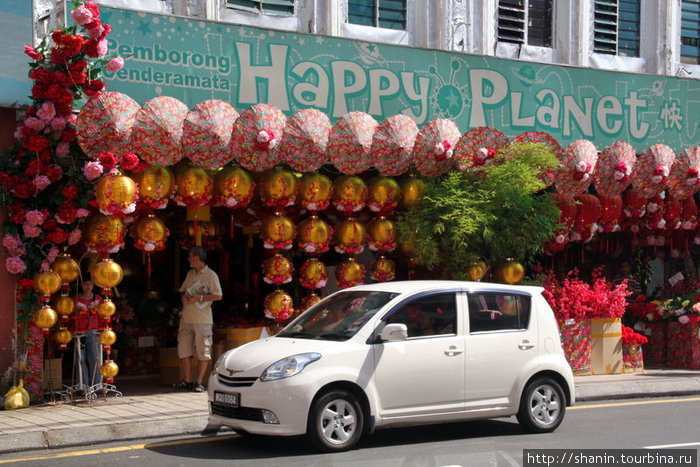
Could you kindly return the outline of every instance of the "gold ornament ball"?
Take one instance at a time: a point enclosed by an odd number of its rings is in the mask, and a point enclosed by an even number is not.
[[[51,269],[58,274],[64,283],[75,281],[80,273],[80,268],[77,262],[69,255],[65,254],[58,255],[51,266]]]
[[[86,245],[98,248],[111,248],[120,244],[123,238],[125,230],[123,221],[112,216],[108,216],[98,213],[88,218],[85,229],[86,236],[85,241]]]
[[[318,205],[325,204],[330,198],[332,185],[330,180],[327,176],[317,173],[305,173],[299,181],[299,193],[300,201],[305,204],[314,203]]]
[[[294,269],[292,263],[283,255],[278,253],[266,259],[263,263],[263,270],[265,274],[270,275],[276,275],[283,276],[287,277],[291,275]]]
[[[272,202],[295,197],[297,189],[297,180],[294,174],[290,171],[283,169],[277,168],[268,171],[264,173],[261,179],[260,193],[262,201]]]
[[[325,221],[314,215],[305,220],[299,224],[297,237],[300,244],[312,243],[316,244],[325,243],[330,240],[331,230],[329,226]]]
[[[97,314],[103,318],[109,318],[115,314],[116,310],[116,306],[113,301],[108,298],[106,298],[98,305],[96,310]]]
[[[54,307],[59,316],[68,316],[74,312],[76,307],[75,302],[70,296],[66,295],[60,295],[54,302]]]
[[[401,196],[400,205],[402,209],[408,209],[416,207],[425,193],[426,187],[425,183],[422,179],[416,178],[410,178],[401,183]]]
[[[325,264],[316,258],[311,258],[305,262],[302,266],[300,270],[300,275],[305,279],[311,282],[315,283],[327,277],[327,272]]]
[[[34,313],[34,323],[43,331],[47,331],[56,324],[58,317],[57,313],[48,305],[45,305],[40,308]]]
[[[390,205],[398,201],[401,191],[398,183],[394,179],[387,177],[375,177],[368,182],[368,202],[381,206]]]
[[[367,229],[370,239],[374,242],[382,244],[393,242],[395,241],[395,230],[393,222],[383,217],[380,217],[373,220],[368,224]]]
[[[113,330],[109,329],[105,329],[102,333],[99,334],[98,339],[99,343],[105,347],[109,347],[115,343],[117,338],[116,334]]]
[[[130,177],[120,174],[106,175],[99,181],[95,187],[95,196],[101,208],[106,210],[108,206],[112,203],[125,206],[134,203],[136,198],[137,190],[136,184]]]
[[[281,290],[276,290],[269,294],[268,308],[275,313],[279,313],[283,312],[287,308],[292,308],[293,301],[290,295],[285,292]]]
[[[39,273],[34,277],[33,284],[36,291],[44,295],[50,295],[56,292],[61,287],[61,276],[52,270],[48,270]]]
[[[166,236],[166,227],[162,220],[152,214],[148,214],[147,216],[139,219],[134,226],[134,231],[137,238],[138,239],[144,242],[160,242],[164,240]]]
[[[477,281],[481,279],[485,273],[485,269],[478,263],[474,263],[468,267],[467,272],[468,277],[472,281]]]
[[[336,278],[340,282],[344,281],[349,283],[350,282],[362,283],[365,279],[362,267],[354,258],[348,258],[339,263],[336,269]]]
[[[287,217],[279,214],[275,214],[264,219],[261,228],[261,234],[264,239],[268,239],[274,242],[286,242],[294,239],[295,232],[294,223]]]
[[[359,245],[364,243],[366,235],[365,227],[359,222],[352,218],[341,221],[337,226],[334,235],[335,242],[339,245],[348,247],[347,246]]]
[[[107,380],[111,380],[119,373],[119,368],[117,364],[112,360],[106,360],[100,368],[100,372],[101,376]]]
[[[241,167],[235,167],[227,166],[217,173],[214,183],[214,191],[223,202],[229,198],[235,198],[239,200],[249,199],[254,189],[255,185],[249,173]]]
[[[138,185],[139,194],[141,199],[148,202],[166,202],[175,189],[173,174],[169,168],[158,166],[148,166],[146,169],[139,173],[133,175],[133,179]]]
[[[381,255],[379,258],[371,263],[371,272],[375,277],[384,276],[390,275],[392,279],[395,274],[395,263],[390,259]]]
[[[336,179],[333,184],[333,195],[334,199],[343,202],[360,203],[365,201],[367,191],[367,187],[364,181],[360,177],[351,175],[343,175]]]
[[[176,193],[182,197],[201,197],[204,195],[212,193],[213,189],[213,181],[207,172],[207,171],[200,167],[187,167],[179,173],[176,179]]]
[[[71,341],[72,337],[72,333],[66,328],[59,328],[54,334],[54,338],[57,343],[62,346],[67,345]]]
[[[110,259],[104,259],[93,266],[90,272],[91,272],[92,281],[99,287],[107,289],[114,287],[120,283],[123,278],[123,271],[120,265]]]
[[[524,267],[519,262],[512,260],[507,260],[499,269],[498,273],[498,277],[500,281],[508,284],[516,284],[520,282],[524,278],[525,272]]]

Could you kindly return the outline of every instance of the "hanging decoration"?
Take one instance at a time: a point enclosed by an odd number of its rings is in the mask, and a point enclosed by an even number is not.
[[[230,150],[237,162],[246,169],[256,172],[260,172],[272,168],[280,162],[279,148],[286,124],[286,117],[278,108],[267,104],[258,103],[243,111],[234,124],[230,146]]]
[[[97,96],[90,98],[80,111],[75,122],[75,129],[78,142],[83,151],[90,157],[100,152],[109,152],[121,154],[128,146],[123,143],[130,140],[132,129],[136,121],[136,117],[141,108],[139,104],[127,95],[116,92],[102,92]]]
[[[328,278],[328,275],[325,264],[316,258],[310,258],[304,263],[300,269],[299,282],[303,287],[314,290],[322,288],[326,286]]]
[[[455,163],[459,170],[463,172],[472,169],[478,169],[493,163],[495,155],[502,149],[508,146],[510,142],[507,136],[499,130],[486,126],[473,128],[465,133],[459,140],[454,150]]]
[[[266,296],[264,300],[264,315],[269,319],[271,319],[277,322],[283,321],[291,317],[294,312],[292,297],[282,290],[276,290]]]
[[[687,149],[678,154],[675,160],[667,183],[671,194],[677,199],[682,200],[692,196],[700,190],[700,146]]]
[[[118,172],[108,174],[101,178],[95,187],[95,195],[101,213],[105,215],[120,216],[134,212],[138,198],[138,188],[135,182],[129,177]]]
[[[437,118],[424,125],[419,131],[414,144],[413,159],[416,168],[421,175],[432,177],[446,173],[453,167],[454,163],[453,155],[455,146],[459,140],[461,135],[455,123],[448,119],[442,118]]]
[[[499,266],[496,271],[496,276],[499,282],[507,284],[516,284],[522,281],[525,275],[525,271],[522,264],[512,259],[507,259],[504,263]]]
[[[49,304],[50,296],[61,288],[61,276],[52,270],[48,269],[38,273],[33,279],[33,285],[36,292],[40,294],[40,301],[43,305],[34,313],[34,322],[43,334],[48,333],[49,329],[55,325],[58,319],[58,315],[54,309]]]
[[[548,193],[548,196],[554,200],[560,212],[558,220],[559,227],[554,231],[554,238],[544,245],[545,253],[552,255],[557,252],[562,251],[570,241],[571,231],[574,225],[576,218],[577,207],[576,202],[571,196],[559,193]]]
[[[527,131],[518,135],[513,139],[512,143],[541,143],[545,145],[557,159],[561,160],[562,156],[562,149],[558,142],[550,135],[544,132],[536,131]],[[542,179],[548,187],[549,186],[554,183],[555,173],[553,172],[546,172],[542,174]]]
[[[609,233],[619,231],[621,228],[620,223],[622,219],[623,203],[622,197],[618,195],[608,196],[598,195],[601,207],[601,213],[599,226],[601,231]]]
[[[328,251],[330,243],[334,230],[330,225],[316,215],[312,215],[300,223],[298,227],[297,242],[298,247],[308,254],[313,255],[318,255]]]
[[[212,200],[214,182],[207,171],[200,167],[190,166],[186,166],[177,173],[176,178],[176,189],[173,197],[180,206],[194,207],[206,205]]]
[[[106,331],[111,328],[110,319],[116,310],[116,308],[111,300],[111,289],[117,286],[123,280],[123,271],[120,265],[109,258],[104,258],[92,266],[90,270],[91,278],[94,284],[102,289],[102,301],[98,306],[96,311],[106,322]],[[110,384],[114,382],[114,377],[118,374],[119,368],[117,364],[111,358],[111,344],[103,348],[106,356],[100,369],[100,373],[105,383]]]
[[[331,130],[327,150],[327,154],[330,161],[342,174],[354,175],[359,174],[370,168],[373,164],[373,159],[371,151],[373,137],[378,123],[369,114],[357,111],[346,114],[337,120]]]
[[[405,210],[410,209],[418,205],[426,190],[426,183],[420,178],[414,177],[410,177],[400,181],[399,183],[401,191],[399,206],[400,208]]]
[[[675,154],[668,146],[661,144],[655,144],[645,151],[638,157],[634,172],[632,174],[632,188],[645,198],[650,198],[664,191],[675,160]]]
[[[136,121],[132,129],[129,148],[150,165],[165,166],[173,165],[181,160],[183,156],[181,140],[183,132],[183,123],[188,114],[189,110],[187,106],[177,99],[167,96],[159,96],[145,103],[136,115]]]
[[[392,280],[395,278],[396,266],[395,262],[391,259],[384,256],[379,256],[378,258],[370,263],[370,268],[371,278],[379,282],[387,282]]]
[[[346,254],[358,254],[363,252],[367,234],[364,226],[354,218],[349,218],[339,222],[336,226],[334,234],[335,249],[337,253]]]
[[[591,241],[598,228],[596,222],[600,219],[601,213],[601,207],[600,202],[596,196],[591,194],[582,194],[575,197],[577,204],[577,213],[573,231],[572,240],[587,242]]]
[[[321,297],[319,296],[315,293],[311,293],[303,298],[300,307],[300,311],[303,312],[310,308],[312,306],[321,301]]]
[[[406,115],[399,114],[388,117],[376,127],[373,139],[371,151],[374,158],[374,165],[383,176],[397,176],[403,174],[409,169],[413,159],[413,148],[418,132],[418,128],[414,120]]]
[[[294,268],[290,260],[284,255],[277,253],[264,260],[262,267],[265,282],[269,284],[280,285],[291,282]]]
[[[134,239],[134,246],[138,249],[150,253],[163,250],[165,247],[166,241],[169,235],[169,231],[162,220],[153,214],[149,214],[138,219],[134,224],[132,228],[132,236]]]
[[[292,205],[295,203],[297,190],[297,178],[293,173],[280,167],[278,167],[264,172],[260,179],[260,201],[267,206],[272,207],[279,210]]]
[[[554,172],[556,188],[558,192],[571,196],[575,196],[585,192],[593,181],[593,172],[595,168],[598,156],[595,146],[589,140],[576,140],[565,148],[560,159],[561,167]]]
[[[105,253],[116,253],[124,244],[125,226],[121,219],[111,216],[107,216],[100,213],[97,213],[90,216],[87,220],[84,230],[85,234],[84,239],[84,243],[89,251]]]
[[[326,153],[331,127],[330,120],[326,114],[317,109],[311,108],[306,108],[298,111],[287,123],[282,139],[280,150],[280,159],[294,170],[302,172],[310,172],[320,169],[328,160]]]
[[[368,246],[372,251],[384,253],[393,251],[396,248],[397,244],[395,236],[396,234],[394,223],[382,216],[381,216],[369,222],[367,226],[367,231],[369,238]]]
[[[622,195],[623,203],[623,213],[625,217],[625,221],[623,227],[624,230],[629,231],[635,234],[639,232],[642,217],[646,214],[646,199],[629,187]]]
[[[346,213],[352,213],[361,211],[365,205],[367,197],[367,187],[364,181],[359,177],[351,175],[342,175],[333,181],[333,186],[332,201],[337,210]]]
[[[287,217],[278,212],[273,215],[268,217],[263,220],[260,230],[260,235],[264,244],[264,248],[274,251],[288,250],[292,248],[295,235],[295,227],[293,222]]]
[[[664,209],[663,216],[665,223],[664,228],[668,230],[676,230],[681,228],[682,220],[682,209],[681,202],[673,196],[667,193],[664,202]]]
[[[72,335],[67,326],[68,322],[69,316],[75,312],[76,307],[76,303],[69,295],[69,284],[77,279],[80,273],[80,268],[78,264],[70,255],[63,253],[55,258],[50,269],[59,275],[61,282],[60,290],[61,294],[54,302],[53,307],[59,318],[59,329],[53,334],[60,350],[65,350],[72,339]]]
[[[248,172],[239,166],[226,166],[216,174],[213,187],[213,197],[215,205],[220,206],[225,206],[229,208],[241,208],[245,207],[249,204],[253,197],[256,184]]]
[[[691,196],[681,200],[681,228],[684,230],[695,230],[697,226],[697,213],[698,209],[693,196]]]
[[[169,168],[149,165],[143,171],[133,174],[132,177],[138,188],[138,207],[148,210],[163,209],[167,207],[169,198],[173,195],[175,187],[175,182],[172,172]]]
[[[183,123],[182,138],[182,147],[183,155],[196,165],[206,169],[219,169],[232,160],[233,156],[229,147],[234,123],[238,117],[238,113],[229,103],[215,99],[211,99],[199,103],[188,113]]]
[[[488,266],[485,261],[480,259],[471,264],[467,269],[467,275],[471,281],[479,281],[483,278],[486,273]]]
[[[328,177],[318,173],[304,173],[299,180],[298,185],[298,196],[297,203],[303,208],[313,212],[325,210],[329,206],[330,202],[333,185]]]
[[[393,178],[385,177],[384,176],[371,178],[368,183],[368,194],[367,205],[372,212],[384,214],[397,208],[401,192],[399,185]]]
[[[619,195],[632,183],[631,174],[633,173],[637,159],[636,153],[633,147],[627,142],[614,142],[603,150],[600,154],[593,173],[593,176],[596,192],[601,195],[608,197]]]
[[[365,267],[361,264],[352,256],[341,261],[336,267],[335,273],[337,286],[342,289],[358,285],[363,284],[365,280]]]

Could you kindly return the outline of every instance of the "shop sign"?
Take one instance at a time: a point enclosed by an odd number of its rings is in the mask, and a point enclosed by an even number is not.
[[[592,140],[600,149],[613,141],[626,140],[639,150],[663,142],[678,151],[700,143],[700,81],[542,64],[522,61],[429,50],[270,30],[104,7],[102,17],[114,27],[109,37],[110,50],[127,58],[125,67],[118,72],[106,74],[109,89],[127,94],[142,103],[161,94],[178,98],[191,107],[204,100],[219,99],[229,102],[239,111],[257,102],[267,102],[290,115],[304,107],[316,107],[335,119],[351,111],[365,111],[379,121],[393,114],[404,113],[421,125],[437,117],[451,118],[462,131],[482,125],[496,127],[511,136],[530,130],[547,131],[563,145],[580,138]]]

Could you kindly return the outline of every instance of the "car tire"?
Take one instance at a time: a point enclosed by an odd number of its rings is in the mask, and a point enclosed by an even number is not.
[[[522,427],[528,431],[536,433],[550,432],[556,429],[560,425],[563,420],[566,409],[566,402],[563,391],[557,382],[549,378],[538,378],[527,384],[521,398],[519,410],[517,418]]]
[[[349,450],[356,445],[362,435],[364,424],[364,415],[361,405],[356,397],[350,392],[343,390],[332,390],[320,396],[312,405],[309,415],[307,430],[307,435],[312,444],[320,450],[328,452],[337,452]]]

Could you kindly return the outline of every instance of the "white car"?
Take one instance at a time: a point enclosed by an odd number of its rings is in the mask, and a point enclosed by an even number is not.
[[[372,433],[375,429],[407,425],[431,424],[516,415],[522,427],[531,432],[550,432],[561,424],[567,407],[575,402],[573,375],[562,350],[557,322],[539,287],[451,281],[405,281],[358,286],[338,291],[307,310],[276,335],[227,351],[217,361],[208,382],[209,424],[228,427],[243,435],[307,436],[317,447],[328,452],[351,449],[364,433]]]

